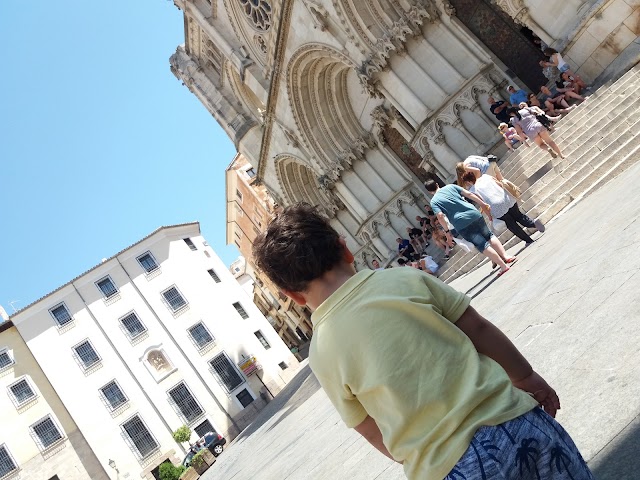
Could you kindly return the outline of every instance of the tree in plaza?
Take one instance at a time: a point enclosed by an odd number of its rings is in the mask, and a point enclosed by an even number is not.
[[[190,439],[191,435],[191,429],[187,425],[183,425],[174,431],[172,435],[175,441],[179,443],[183,443],[188,442],[191,447]]]

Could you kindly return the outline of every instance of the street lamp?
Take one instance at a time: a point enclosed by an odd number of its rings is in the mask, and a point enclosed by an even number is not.
[[[118,469],[115,461],[111,459],[109,459],[108,464],[111,468],[115,470],[117,474],[119,474],[119,470]]]

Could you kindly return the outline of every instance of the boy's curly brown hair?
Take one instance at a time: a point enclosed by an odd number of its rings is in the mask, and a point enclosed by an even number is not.
[[[266,274],[279,288],[292,292],[303,292],[307,290],[309,282],[322,276],[343,260],[343,250],[338,232],[330,225],[327,219],[318,212],[317,208],[305,203],[298,203],[286,208],[271,221],[266,230],[254,240],[253,253],[256,266]]]

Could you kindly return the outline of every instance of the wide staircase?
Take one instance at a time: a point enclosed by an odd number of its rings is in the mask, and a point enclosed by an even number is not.
[[[522,146],[498,162],[503,175],[521,188],[520,209],[533,219],[538,218],[546,223],[574,201],[591,193],[624,171],[640,159],[640,63],[613,83],[600,87],[581,104],[557,123],[552,137],[560,147],[566,159],[554,158],[534,144],[529,148]],[[451,281],[470,271],[487,259],[476,251],[468,253],[456,246],[453,256],[440,267],[439,277],[444,281]],[[510,248],[522,241],[506,230],[499,237],[504,246]]]

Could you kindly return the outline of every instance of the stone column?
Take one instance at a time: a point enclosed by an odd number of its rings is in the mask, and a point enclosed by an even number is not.
[[[438,159],[442,159],[441,163],[444,168],[444,173],[443,178],[449,178],[455,171],[455,165],[461,160],[456,152],[447,144],[443,134],[439,134],[433,141],[433,145],[430,141],[430,145],[435,157],[438,158],[437,152],[441,153]]]
[[[372,244],[372,248],[374,248],[376,252],[379,256],[380,260],[387,259],[390,257],[390,249],[381,239],[378,232],[371,232],[370,236]]]
[[[475,137],[464,125],[461,119],[459,117],[454,124],[451,126],[459,131],[472,143],[475,148],[479,147],[481,144]]]
[[[352,194],[350,190],[342,181],[335,182],[335,189],[337,194],[346,207],[351,210],[351,212],[359,223],[361,223],[366,220],[369,215],[369,213],[366,208],[362,205],[355,195]]]
[[[411,124],[411,125],[416,130],[423,120],[427,118],[432,112],[429,108],[416,93],[411,90],[397,75],[393,70],[389,70],[381,74],[381,81],[378,87],[385,97],[390,99],[396,109],[400,111]],[[394,91],[395,95],[390,94],[390,90]],[[405,100],[402,103],[400,99]]]
[[[440,100],[444,100],[448,98],[449,94],[443,90],[441,86],[423,69],[421,65],[420,65],[409,55],[406,53],[400,57],[406,59],[407,62],[412,68],[425,82],[424,89],[428,92],[433,92],[441,97]],[[440,101],[435,103],[441,103]]]

